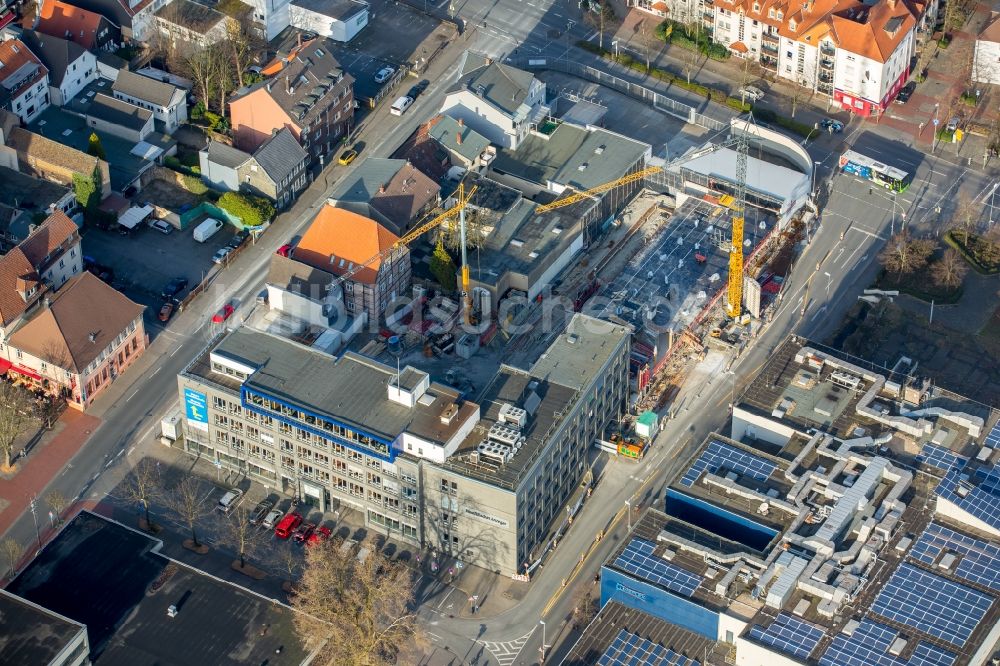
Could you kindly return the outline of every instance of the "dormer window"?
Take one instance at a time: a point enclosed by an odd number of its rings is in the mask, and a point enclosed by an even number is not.
[[[782,20],[783,18],[783,12],[779,10],[776,17],[778,20]]]
[[[792,32],[796,30],[796,21],[793,19],[789,21],[789,28]]]
[[[769,18],[775,18],[775,11],[773,7],[768,10],[768,14]]]

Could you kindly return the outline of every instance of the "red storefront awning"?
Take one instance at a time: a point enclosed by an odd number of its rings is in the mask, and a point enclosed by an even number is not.
[[[0,374],[4,374],[12,367],[12,363],[5,359],[0,358]]]
[[[29,369],[20,367],[12,364],[10,368],[17,373],[35,380],[41,380],[42,378],[39,374]]]

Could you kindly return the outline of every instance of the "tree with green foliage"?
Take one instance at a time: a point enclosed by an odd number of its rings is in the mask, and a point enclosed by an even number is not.
[[[238,192],[226,192],[219,198],[218,207],[242,220],[245,225],[255,227],[263,224],[273,218],[276,212],[273,204],[268,199]]]
[[[454,261],[445,248],[442,239],[439,238],[434,251],[430,260],[430,270],[435,278],[445,291],[454,291],[456,287],[456,267]]]
[[[96,166],[94,171],[89,177],[76,173],[73,174],[73,180],[75,197],[78,203],[87,211],[95,211],[101,200],[101,187],[102,181],[99,169]]]
[[[87,151],[90,155],[97,157],[102,160],[106,160],[106,154],[103,148],[100,137],[93,131],[89,138],[89,143]]]

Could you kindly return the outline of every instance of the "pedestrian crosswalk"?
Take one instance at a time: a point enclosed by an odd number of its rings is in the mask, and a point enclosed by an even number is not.
[[[532,634],[532,631],[523,636],[513,640],[500,642],[486,641],[480,641],[486,648],[500,666],[512,666],[518,662],[517,660],[526,643]]]

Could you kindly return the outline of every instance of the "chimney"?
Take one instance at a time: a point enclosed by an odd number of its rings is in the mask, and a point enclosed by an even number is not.
[[[384,194],[386,190],[386,188],[385,184],[381,184],[383,185],[380,185],[379,192],[380,194]]]
[[[91,332],[88,336],[89,341],[92,343],[96,342],[97,337],[97,333]]]
[[[890,10],[894,10],[896,6],[896,0],[887,0],[888,8],[889,6]]]
[[[457,132],[456,135],[456,141],[457,145],[461,146],[462,144],[462,136],[461,132]]]
[[[460,127],[464,127],[464,120],[461,118],[460,117],[457,121],[458,126]]]
[[[301,48],[302,42],[302,37],[301,32],[297,34],[297,48]]]

